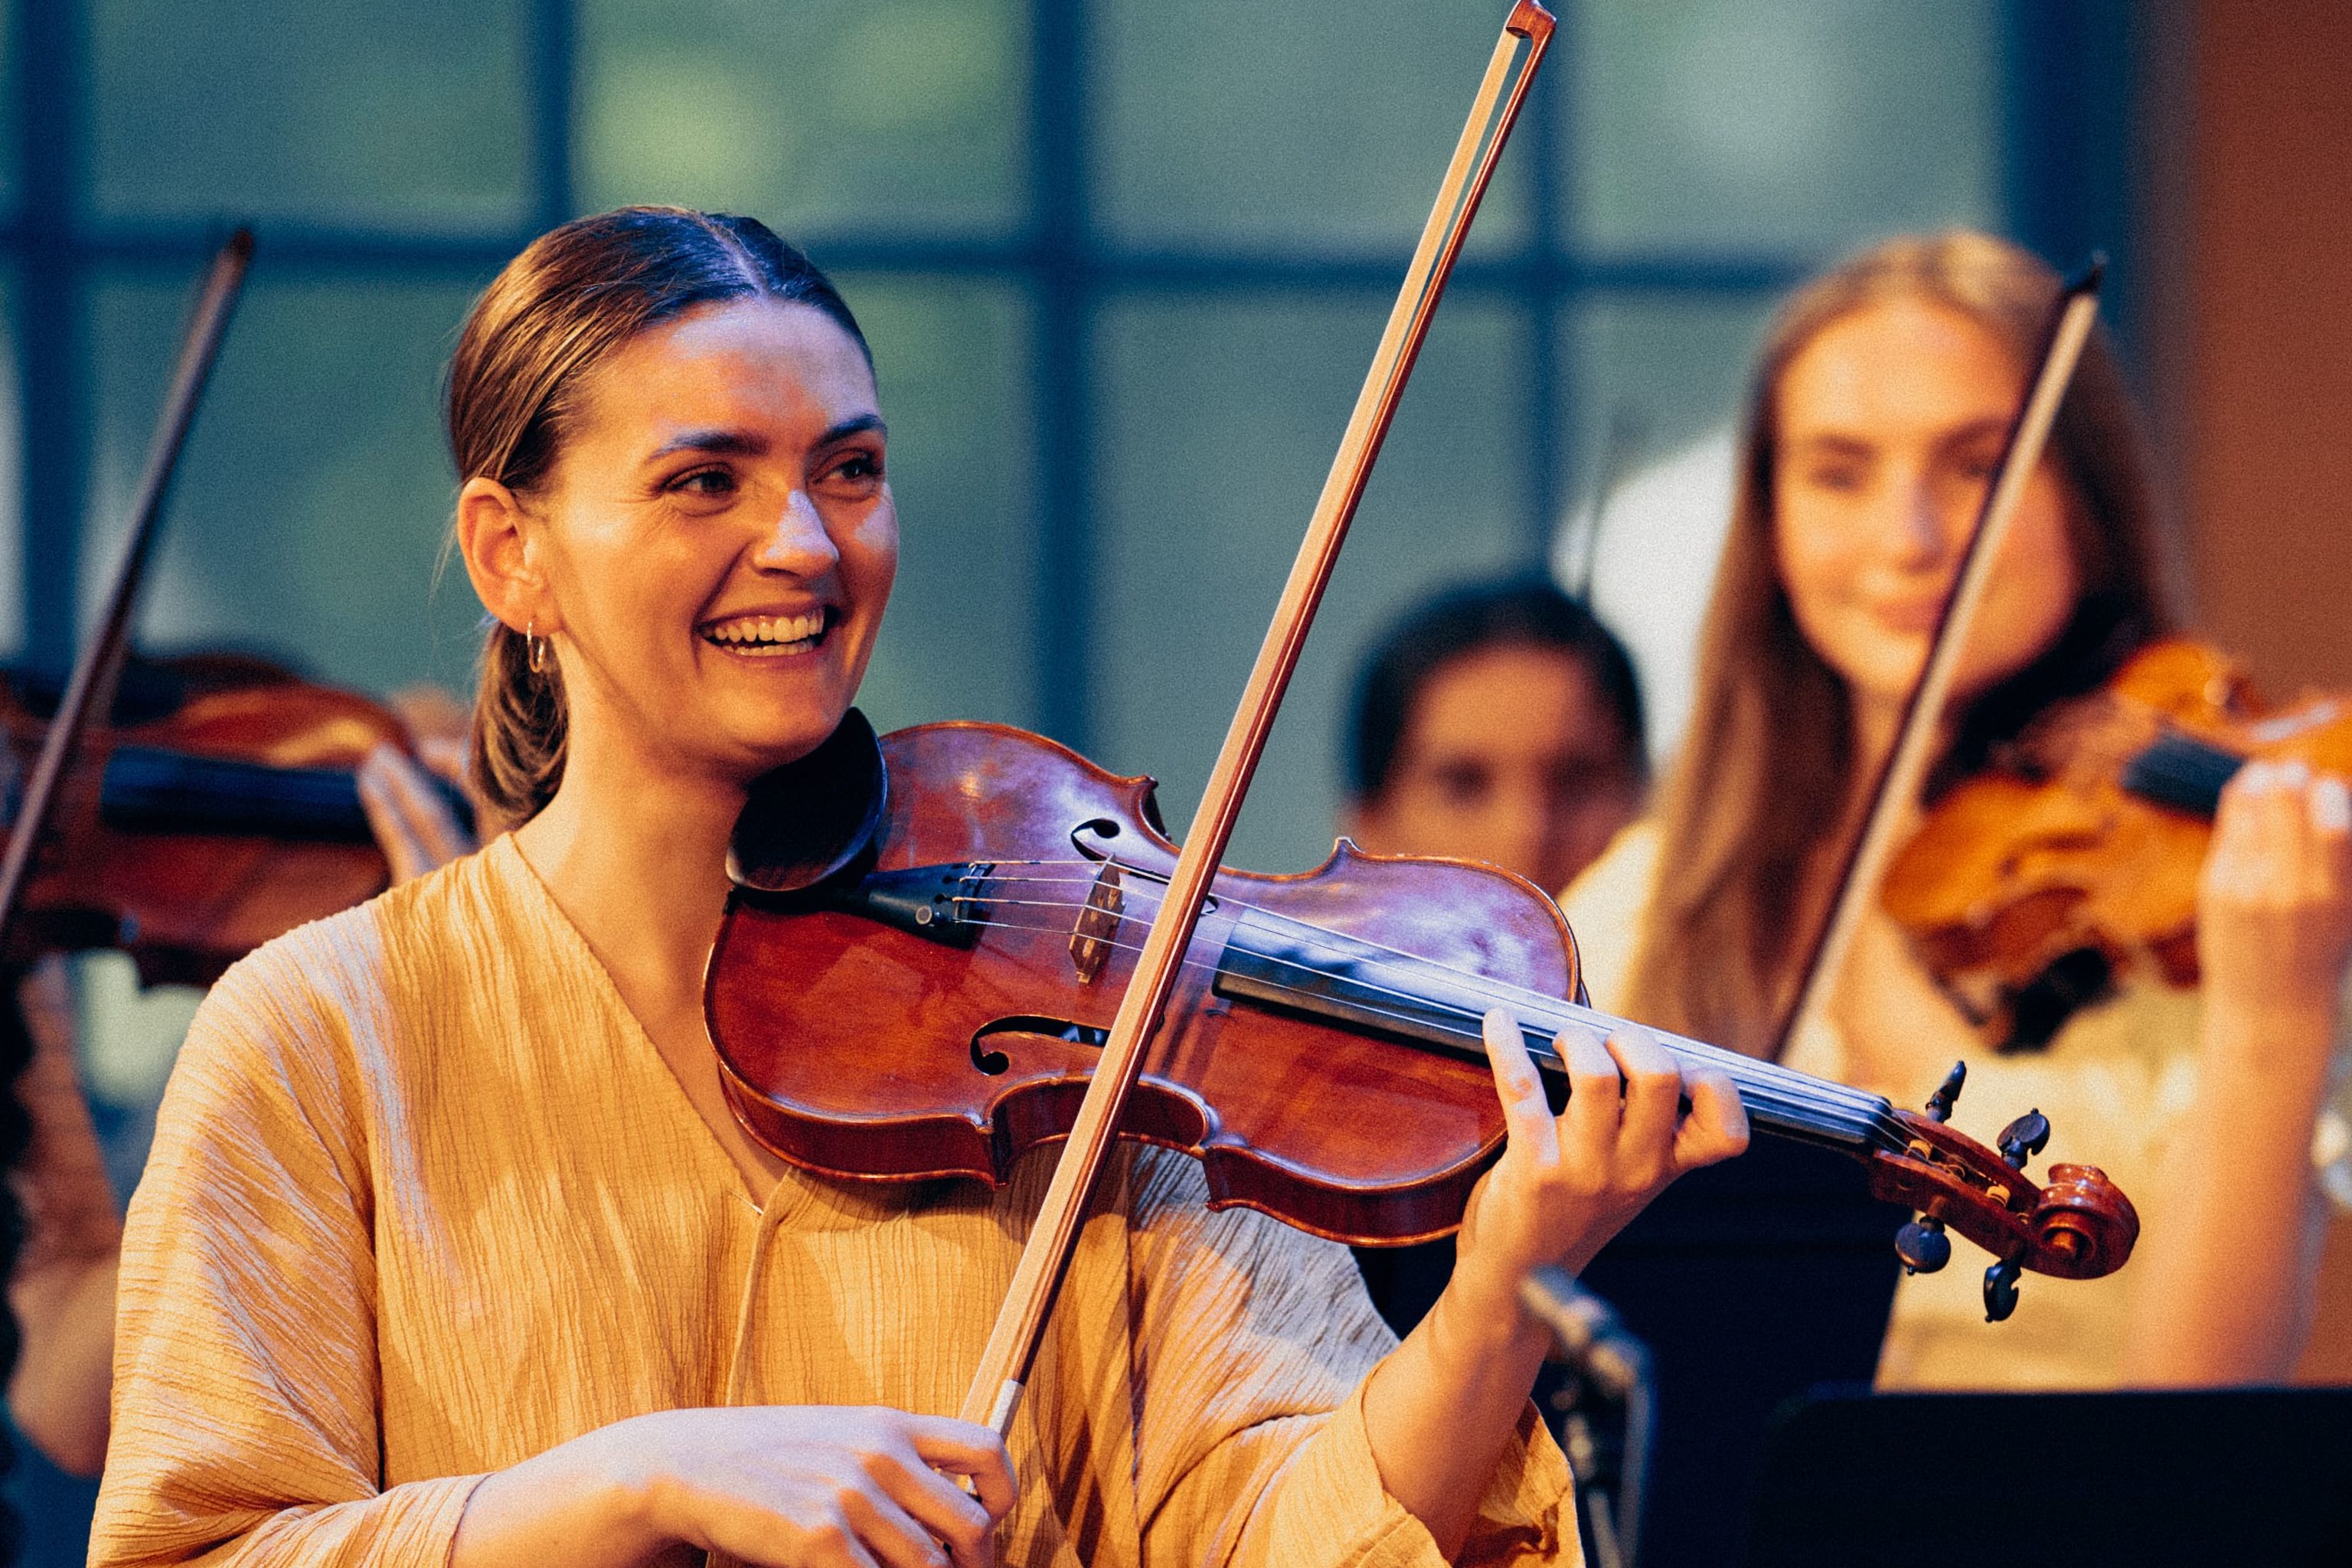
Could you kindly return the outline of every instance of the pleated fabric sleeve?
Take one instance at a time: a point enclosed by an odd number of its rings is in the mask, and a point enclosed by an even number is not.
[[[872,1404],[937,1415],[956,1411],[1051,1169],[1028,1160],[1001,1192],[970,1183],[847,1184],[791,1173],[759,1203],[509,838],[475,857],[264,949],[225,978],[201,1013],[166,1099],[154,1159],[131,1206],[122,1281],[113,1438],[93,1542],[92,1563],[444,1563],[477,1479],[602,1426],[658,1409],[730,1404]],[[1209,1212],[1198,1167],[1163,1151],[1125,1150],[1090,1220],[1010,1442],[1024,1493],[1000,1540],[1011,1564],[1437,1564],[1435,1543],[1381,1486],[1360,1405],[1361,1381],[1391,1346],[1346,1252],[1246,1211]],[[1530,1415],[1493,1479],[1465,1563],[1565,1563],[1577,1557],[1567,1468]]]

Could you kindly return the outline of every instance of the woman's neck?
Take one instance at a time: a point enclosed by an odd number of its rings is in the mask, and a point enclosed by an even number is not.
[[[516,833],[518,847],[643,1017],[646,1001],[658,1007],[677,989],[698,989],[706,954],[720,923],[728,885],[723,867],[727,845],[745,796],[740,785],[693,775],[675,776],[635,759],[575,747],[568,756],[559,791],[548,806]],[[650,989],[662,997],[630,994]]]

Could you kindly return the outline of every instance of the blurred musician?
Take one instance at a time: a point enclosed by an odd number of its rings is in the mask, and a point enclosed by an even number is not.
[[[19,989],[33,1052],[17,1086],[17,1097],[32,1122],[32,1138],[22,1168],[11,1173],[26,1218],[26,1234],[7,1289],[21,1337],[6,1393],[16,1426],[59,1468],[77,1475],[97,1475],[106,1452],[117,1275],[121,1233],[121,1211],[77,1068],[78,1026],[70,978],[64,961],[53,958],[34,967]],[[383,744],[363,760],[357,775],[361,801],[397,885],[471,849],[471,837],[408,755]],[[423,765],[462,783],[467,711],[436,688],[418,688],[394,698],[393,705],[408,725]]]
[[[1369,652],[1359,679],[1346,741],[1349,795],[1341,827],[1361,847],[1376,853],[1483,860],[1511,870],[1549,890],[1565,887],[1640,812],[1649,779],[1643,703],[1630,659],[1621,642],[1585,605],[1543,578],[1517,577],[1460,586],[1430,600],[1396,623]]]
[[[1813,281],[1785,305],[1763,351],[1747,416],[1733,523],[1704,637],[1693,725],[1653,818],[1622,836],[1566,898],[1597,1005],[1753,1052],[1767,1049],[1914,680],[2014,411],[2057,280],[2041,262],[2001,241],[1958,232],[1886,242]],[[2226,790],[2201,881],[2199,993],[2140,984],[2076,1014],[2042,1052],[1990,1055],[1882,914],[1865,921],[1821,1028],[1791,1043],[1790,1063],[1916,1103],[1964,1057],[1973,1074],[1954,1122],[1989,1141],[1998,1119],[2037,1105],[2055,1125],[2048,1157],[2096,1162],[2137,1198],[2145,1225],[2133,1267],[2112,1279],[2040,1292],[1998,1331],[1984,1326],[1976,1270],[1956,1267],[1904,1282],[1880,1372],[1885,1385],[2007,1387],[2228,1384],[2284,1377],[2306,1330],[2323,1203],[2314,1167],[2352,923],[2352,817],[2343,780],[2254,763]],[[2174,620],[2145,445],[2105,334],[2092,340],[1961,658],[1941,777],[1963,773],[2053,700],[2089,690]]]

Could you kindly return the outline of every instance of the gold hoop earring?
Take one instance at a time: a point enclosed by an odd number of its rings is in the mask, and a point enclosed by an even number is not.
[[[532,674],[543,673],[546,660],[546,642],[535,637],[535,617],[527,622],[526,636],[527,667]]]

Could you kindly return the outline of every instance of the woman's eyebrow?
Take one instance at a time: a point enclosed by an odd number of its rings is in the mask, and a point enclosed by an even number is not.
[[[852,416],[830,427],[820,436],[814,445],[820,447],[859,434],[870,431],[887,436],[887,426],[879,414],[870,412]]]
[[[700,429],[683,432],[668,439],[648,455],[646,461],[654,462],[681,451],[691,451],[713,455],[758,456],[766,453],[769,444],[764,438],[743,431],[722,429]]]

